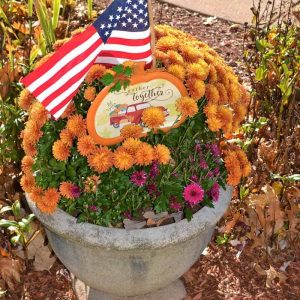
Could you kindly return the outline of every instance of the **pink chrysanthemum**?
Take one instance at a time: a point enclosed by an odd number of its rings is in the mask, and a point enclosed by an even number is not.
[[[204,196],[204,191],[201,186],[195,183],[192,183],[185,187],[183,194],[184,199],[189,203],[191,207],[192,207],[202,201]]]
[[[217,202],[219,200],[220,188],[219,184],[216,181],[209,192],[209,195],[212,197],[214,202]]]
[[[137,171],[133,173],[132,174],[130,179],[132,183],[138,186],[144,186],[146,182],[147,178],[147,175],[145,171]]]
[[[199,164],[200,166],[200,168],[205,169],[209,168],[208,167],[208,165],[206,161],[202,159],[201,159]]]

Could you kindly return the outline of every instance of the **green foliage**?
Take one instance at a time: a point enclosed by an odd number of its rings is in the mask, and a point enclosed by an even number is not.
[[[152,145],[165,144],[170,150],[174,163],[166,165],[157,165],[157,174],[152,176],[153,165],[145,167],[135,166],[126,171],[121,171],[113,167],[108,172],[100,174],[98,186],[93,185],[95,192],[86,192],[86,179],[90,176],[95,176],[99,175],[90,169],[86,157],[81,156],[77,151],[76,140],[71,149],[71,154],[67,161],[62,162],[55,159],[52,154],[53,143],[59,138],[59,132],[66,126],[66,119],[57,121],[49,120],[42,129],[43,135],[38,144],[38,153],[34,166],[37,185],[45,189],[52,187],[59,188],[61,182],[70,182],[79,187],[81,193],[80,197],[73,201],[63,197],[58,205],[65,211],[78,218],[78,222],[88,222],[104,226],[119,226],[128,213],[136,219],[141,218],[143,212],[148,209],[153,209],[156,213],[165,212],[172,212],[170,205],[173,198],[182,206],[186,218],[191,219],[194,212],[183,198],[183,191],[186,186],[192,183],[191,175],[198,176],[196,180],[205,191],[205,196],[198,209],[204,206],[213,207],[213,201],[208,192],[217,181],[220,186],[225,187],[226,172],[221,158],[213,155],[207,144],[213,143],[217,137],[206,127],[200,125],[206,121],[202,108],[207,100],[198,101],[199,109],[198,113],[193,119],[189,119],[179,127],[171,129],[168,133],[163,132],[151,133],[141,140]],[[147,175],[147,179],[144,185],[140,186],[135,185],[131,179],[132,174],[143,170]],[[220,175],[214,176],[209,174],[218,167]],[[81,110],[79,98],[75,101],[76,109]],[[207,163],[207,168],[201,167],[200,163],[201,159]],[[114,69],[120,74],[124,74],[125,69]]]
[[[10,218],[0,219],[0,228],[7,230],[10,234],[11,237],[10,240],[13,246],[19,244],[23,246],[25,246],[27,242],[26,234],[30,231],[30,224],[33,220],[35,218],[33,214],[31,214],[26,217],[21,217],[21,210],[20,203],[19,201],[15,201],[12,206],[4,206],[0,211],[0,215],[9,213],[10,212],[12,213],[13,219]]]
[[[113,66],[112,69],[115,73],[115,75],[111,74],[112,73],[107,73],[101,78],[101,82],[106,86],[110,86],[111,84],[110,92],[119,92],[122,88],[126,89],[130,83],[130,78],[132,74],[132,70],[133,69],[128,66],[124,67],[125,66],[121,64],[119,65]]]
[[[230,238],[230,236],[225,233],[224,233],[222,237],[222,235],[219,235],[216,237],[216,241],[217,245],[224,245],[228,243]]]
[[[300,30],[298,25],[292,23],[290,19],[285,19],[285,16],[278,16],[277,24],[273,22],[273,11],[272,3],[276,0],[272,0],[267,8],[272,10],[263,12],[257,9],[253,27],[249,28],[247,32],[248,37],[252,37],[250,41],[246,39],[248,44],[243,47],[250,50],[245,51],[244,56],[251,80],[252,86],[253,104],[253,123],[257,122],[262,117],[267,117],[273,123],[276,130],[276,135],[279,145],[285,135],[294,128],[290,128],[290,123],[291,114],[288,113],[294,104],[293,97],[300,78],[299,63],[300,65],[300,40],[299,42]],[[261,8],[260,1],[259,2],[257,8]],[[288,127],[283,126],[287,121]],[[290,10],[287,15],[291,14]]]

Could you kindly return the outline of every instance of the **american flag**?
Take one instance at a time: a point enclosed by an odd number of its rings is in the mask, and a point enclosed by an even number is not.
[[[77,92],[80,85],[83,81],[91,66],[96,63],[104,64],[109,66],[116,65],[128,60],[139,61],[143,61],[149,65],[152,61],[150,25],[147,0],[115,0],[100,16],[97,20],[84,31],[71,39],[61,47],[51,56],[49,60],[22,79],[21,81],[27,88],[45,107],[57,120],[60,117]]]

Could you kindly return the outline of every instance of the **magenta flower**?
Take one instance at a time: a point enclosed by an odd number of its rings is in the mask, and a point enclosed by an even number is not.
[[[148,184],[146,188],[149,195],[157,194],[158,190],[157,191],[157,186],[153,183],[149,184]]]
[[[195,151],[199,153],[201,153],[202,152],[201,145],[197,143],[195,147]]]
[[[218,183],[216,181],[209,192],[209,195],[212,197],[214,202],[217,202],[219,200],[220,188]]]
[[[71,193],[73,198],[79,198],[81,194],[80,188],[78,186],[74,185],[71,187]]]
[[[177,197],[175,196],[171,196],[170,199],[170,208],[174,210],[179,211],[181,208],[182,210],[182,206],[181,204],[177,202]]]
[[[216,167],[213,171],[213,175],[216,177],[217,177],[221,174],[220,173],[219,167]]]
[[[192,207],[202,201],[204,196],[204,191],[202,187],[199,184],[193,183],[185,187],[183,194],[184,199],[189,203],[191,207]]]
[[[144,186],[146,182],[147,178],[147,173],[144,171],[137,171],[133,173],[132,172],[131,179],[130,177],[131,182],[137,186]]]
[[[98,210],[97,206],[93,205],[91,205],[88,207],[90,211],[95,212],[99,211]]]
[[[210,178],[214,177],[214,175],[212,171],[210,171],[207,173],[207,177]]]
[[[154,161],[151,166],[150,172],[149,174],[150,178],[156,178],[159,174],[159,165],[157,161]]]
[[[202,159],[202,161],[201,159],[199,164],[202,169],[207,169],[208,167],[208,165],[206,161]]]
[[[124,217],[131,220],[132,219],[132,215],[130,211],[125,211],[124,213]]]
[[[198,181],[198,177],[196,175],[192,175],[190,178],[191,181],[196,182]]]
[[[211,144],[210,149],[214,157],[220,157],[221,153],[220,149],[217,144]]]

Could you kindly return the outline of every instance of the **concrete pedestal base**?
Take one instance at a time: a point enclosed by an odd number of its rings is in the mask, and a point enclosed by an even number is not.
[[[109,294],[87,287],[83,282],[76,278],[72,274],[73,288],[78,300],[159,300],[183,300],[187,294],[183,282],[179,279],[175,281],[166,287],[152,293],[147,294],[138,296],[130,297],[121,297]]]
[[[164,288],[149,294],[132,297],[121,297],[110,295],[94,289],[89,289],[89,291],[88,300],[159,300],[183,300],[187,294],[184,285],[181,280],[177,280],[168,286]]]

